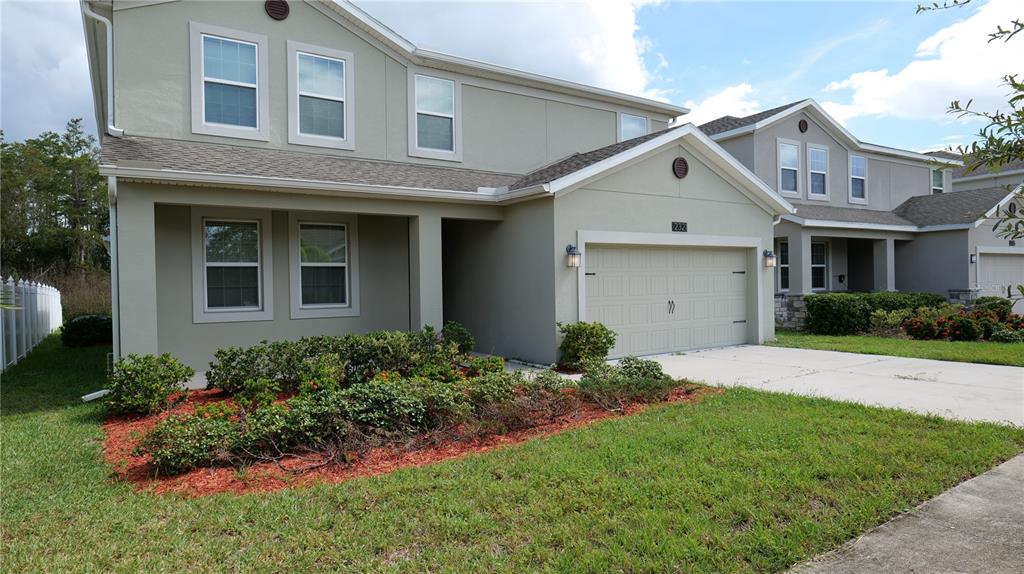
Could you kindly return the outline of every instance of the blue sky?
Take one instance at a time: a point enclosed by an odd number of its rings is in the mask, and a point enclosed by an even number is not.
[[[985,34],[1014,17],[1024,17],[1022,0],[974,0],[970,7],[915,15],[915,2],[675,2],[652,0],[584,0],[572,2],[478,2],[356,2],[362,8],[418,44],[463,56],[691,106],[696,124],[724,114],[744,115],[809,96],[816,99],[853,133],[864,141],[922,151],[970,141],[979,124],[962,122],[944,113],[950,99],[974,97],[986,110],[1005,102],[999,76],[1008,73],[1024,74],[1024,37],[1007,44],[987,44]],[[48,129],[60,129],[69,117],[80,116],[94,129],[78,2],[0,0],[2,43],[0,122],[8,139],[23,139]]]

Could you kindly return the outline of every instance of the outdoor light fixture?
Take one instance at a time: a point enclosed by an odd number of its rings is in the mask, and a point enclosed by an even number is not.
[[[764,259],[764,266],[767,268],[773,268],[777,266],[777,256],[771,251],[766,249],[763,253]]]
[[[970,254],[970,264],[976,264],[977,262],[977,255],[975,254]]]
[[[565,249],[567,257],[566,262],[567,266],[571,268],[578,268],[581,264],[581,253],[576,245],[568,244]]]

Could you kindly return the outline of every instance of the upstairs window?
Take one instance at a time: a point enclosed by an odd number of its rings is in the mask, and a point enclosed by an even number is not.
[[[624,113],[620,113],[619,116],[620,127],[619,125],[620,135],[619,140],[622,141],[645,135],[648,133],[648,120],[646,117],[633,115]]]
[[[267,41],[263,36],[192,22],[190,26],[192,129],[193,133],[263,140],[268,138]]]
[[[416,147],[420,149],[455,153],[455,82],[451,80],[415,74],[415,105],[416,127],[415,131]]]
[[[931,190],[932,194],[940,194],[944,192],[944,179],[942,170],[933,169],[931,172]]]
[[[795,195],[799,194],[798,186],[799,178],[799,144],[790,142],[780,141],[778,145],[779,177],[779,189],[780,193]]]
[[[353,57],[351,53],[289,41],[287,45],[289,68],[289,97],[288,101],[289,119],[289,143],[354,150],[354,117],[353,106],[354,98]]]
[[[850,155],[850,201],[856,203],[866,203],[866,158],[860,156]]]
[[[808,153],[809,181],[808,197],[817,198],[824,198],[828,196],[827,182],[828,176],[828,150],[825,148],[814,147],[808,146]]]

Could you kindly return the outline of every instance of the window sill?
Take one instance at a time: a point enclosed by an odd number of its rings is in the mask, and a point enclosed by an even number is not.
[[[339,318],[360,316],[359,308],[352,306],[323,306],[319,307],[293,307],[290,316],[291,319]]]
[[[797,198],[801,197],[801,195],[799,191],[795,192],[789,191],[781,191],[778,193],[784,197],[790,197]]]
[[[462,157],[460,152],[451,152],[411,147],[408,153],[408,156],[428,159],[432,159],[455,162],[462,162]]]
[[[813,201],[821,201],[826,202],[830,201],[830,197],[827,194],[825,195],[808,194],[806,199]]]
[[[868,201],[867,198],[855,198],[851,196],[848,199],[848,203],[856,205],[868,205]]]
[[[300,145],[324,148],[347,150],[351,151],[355,149],[354,138],[341,139],[324,136],[320,136],[296,133],[289,133],[288,144]]]
[[[231,310],[219,311],[211,311],[195,310],[193,318],[193,324],[212,323],[227,323],[240,322],[263,321],[273,321],[273,315],[272,311],[264,309],[263,310],[229,311]]]
[[[263,130],[249,128],[233,127],[225,125],[213,125],[202,123],[203,124],[193,125],[192,134],[207,135],[260,141],[269,142],[269,135]]]

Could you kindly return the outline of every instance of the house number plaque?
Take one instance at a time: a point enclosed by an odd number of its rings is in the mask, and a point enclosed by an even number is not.
[[[671,224],[671,228],[672,232],[687,232],[687,223],[683,222],[673,221]]]

